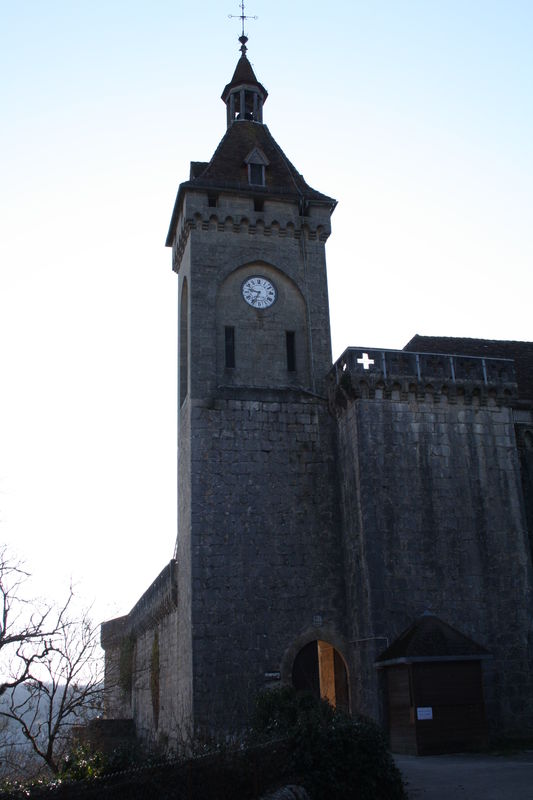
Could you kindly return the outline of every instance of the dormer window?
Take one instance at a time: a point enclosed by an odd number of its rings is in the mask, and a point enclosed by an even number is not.
[[[245,160],[245,162],[248,168],[248,181],[250,185],[259,186],[265,186],[265,168],[268,166],[269,162],[264,153],[258,148],[254,148]]]
[[[265,167],[260,164],[249,164],[248,166],[249,184],[263,186],[265,185]]]

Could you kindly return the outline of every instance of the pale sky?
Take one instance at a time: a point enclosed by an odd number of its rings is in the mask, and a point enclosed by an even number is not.
[[[178,184],[189,178],[189,160],[209,160],[225,130],[225,109],[219,94],[232,75],[239,53],[238,1],[204,0],[201,5],[179,0],[0,0],[0,539],[27,561],[43,594],[59,594],[72,576],[100,619],[126,613],[172,556],[176,532],[176,280],[164,242]],[[533,187],[533,1],[524,0],[340,0],[331,6],[302,0],[248,0],[249,59],[269,94],[263,117],[274,137],[311,186],[339,200],[327,249],[334,358],[348,346],[400,348],[415,334],[532,340]]]

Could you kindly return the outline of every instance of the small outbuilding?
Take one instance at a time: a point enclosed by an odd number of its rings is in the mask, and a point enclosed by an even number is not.
[[[426,613],[396,639],[379,657],[375,663],[375,667],[385,671],[391,751],[406,754],[423,755],[478,750],[487,745],[487,726],[483,692],[482,661],[492,656],[486,649],[435,616]]]

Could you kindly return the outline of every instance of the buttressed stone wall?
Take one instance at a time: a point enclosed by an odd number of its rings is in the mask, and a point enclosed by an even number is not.
[[[494,658],[484,663],[485,698],[491,730],[519,736],[531,726],[533,708],[529,644],[532,633],[531,563],[522,497],[519,461],[509,394],[502,394],[504,385],[472,381],[435,387],[415,374],[400,381],[365,374],[351,369],[336,377],[332,404],[337,417],[347,590],[351,641],[358,642],[354,648],[355,706],[372,716],[381,717],[379,677],[373,665],[376,656],[420,615],[429,610],[488,649]]]

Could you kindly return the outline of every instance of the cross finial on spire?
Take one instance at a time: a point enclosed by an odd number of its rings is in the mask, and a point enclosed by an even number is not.
[[[241,8],[241,15],[235,15],[229,14],[228,17],[231,18],[237,18],[241,19],[242,28],[242,32],[239,40],[241,43],[241,51],[244,55],[247,49],[246,44],[248,38],[245,33],[245,27],[244,27],[246,19],[252,19],[256,20],[258,17],[245,14],[245,9],[244,0],[241,0],[240,6]]]

